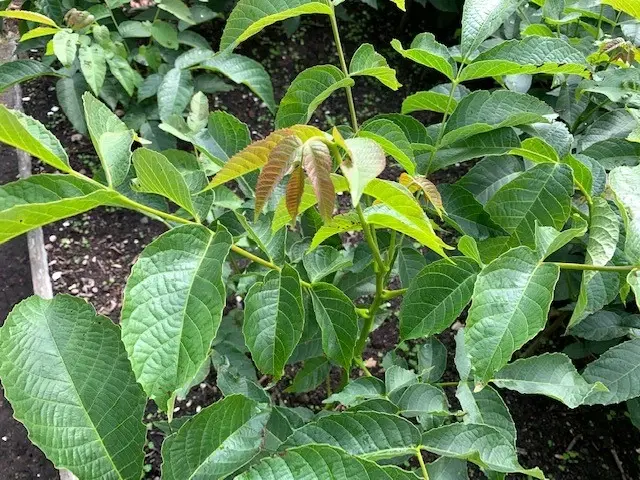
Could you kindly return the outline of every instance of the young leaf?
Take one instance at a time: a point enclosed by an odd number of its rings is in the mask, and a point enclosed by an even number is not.
[[[281,447],[283,449],[310,444],[323,444],[340,448],[349,454],[359,458],[377,461],[392,458],[412,452],[420,442],[420,431],[407,420],[398,416],[370,411],[353,413],[347,412],[336,415],[330,415],[303,426],[292,434]]]
[[[196,212],[189,188],[184,178],[180,172],[164,155],[145,148],[138,148],[133,155],[133,162],[137,175],[136,189],[142,192],[159,194],[169,199],[189,212],[195,217]]]
[[[266,27],[274,23],[304,14],[311,14],[315,13],[333,15],[332,5],[329,0],[273,0],[269,1],[255,0],[240,0],[233,9],[227,21],[220,44],[220,50],[232,49],[245,40],[258,33]]]
[[[198,133],[208,125],[209,107],[209,103],[207,97],[202,92],[198,91],[192,97],[190,101],[190,111],[187,118],[187,124],[192,132]]]
[[[305,188],[305,177],[304,172],[301,166],[294,167],[294,169],[287,184],[286,193],[286,208],[293,224],[294,224],[299,211]],[[274,216],[274,226],[275,224],[275,214]]]
[[[411,95],[404,100],[402,106],[402,113],[405,114],[416,111],[421,111],[425,110],[450,114],[455,110],[459,101],[471,92],[463,85],[457,85],[454,90],[453,95],[450,94],[453,87],[451,83],[438,85],[427,91],[422,91]]]
[[[499,90],[492,93],[485,90],[481,90],[472,93],[463,98],[458,104],[456,109],[447,122],[444,135],[440,145],[445,146],[477,134],[505,127],[511,127],[540,122],[547,123],[549,117],[555,115],[551,107],[547,104],[530,95],[504,90]]]
[[[93,308],[82,299],[60,294],[51,300],[32,297],[18,304],[10,314],[0,332],[0,354],[3,360],[0,369],[5,394],[13,409],[15,417],[27,427],[30,438],[58,468],[67,468],[80,478],[117,478],[134,480],[141,477],[146,429],[142,422],[146,399],[143,391],[137,383],[120,339],[119,328],[106,317],[98,316]]]
[[[57,27],[56,23],[53,20],[46,16],[36,12],[27,11],[23,10],[4,10],[0,12],[0,17],[12,18],[15,19],[24,20],[36,23],[47,25],[53,27]]]
[[[358,318],[355,311],[355,306],[348,297],[333,285],[326,283],[315,283],[310,291],[316,320],[321,328],[323,349],[328,358],[340,365],[347,370],[350,368],[358,335]]]
[[[66,30],[59,30],[54,36],[52,41],[53,43],[53,50],[55,55],[63,66],[70,67],[74,61],[76,56],[79,39],[79,35],[77,33],[73,33]]]
[[[271,112],[275,112],[276,108],[272,83],[268,74],[264,68],[259,62],[241,55],[224,52],[220,52],[212,58],[201,63],[199,67],[209,71],[221,73],[236,83],[245,85],[266,104]]]
[[[302,147],[301,153],[302,161],[302,165],[310,181],[318,201],[318,206],[321,217],[326,221],[330,219],[334,209],[335,197],[335,190],[330,176],[333,168],[332,157],[326,144],[321,141],[312,139],[306,142]]]
[[[611,171],[609,178],[609,183],[614,193],[617,204],[624,220],[626,233],[624,250],[627,258],[632,264],[636,265],[640,264],[640,219],[637,213],[640,208],[640,167],[618,167]]]
[[[191,380],[208,358],[210,346],[219,327],[225,302],[225,288],[222,279],[222,267],[232,243],[232,236],[221,226],[216,233],[198,225],[185,225],[166,232],[146,247],[133,267],[125,289],[122,314],[122,337],[138,381],[163,412],[172,408],[172,398],[175,392]]]
[[[268,161],[262,169],[258,177],[255,193],[255,214],[256,218],[259,216],[272,193],[295,161],[300,161],[302,153],[302,142],[297,136],[287,136],[269,153]]]
[[[43,76],[61,76],[47,65],[35,60],[26,59],[2,63],[4,64],[0,65],[0,93],[13,85],[25,82],[29,80]]]
[[[501,472],[518,472],[538,479],[545,480],[544,474],[537,468],[531,469],[525,469],[518,463],[516,450],[514,446],[506,441],[501,432],[495,428],[481,424],[455,423],[424,432],[422,440],[422,448],[436,454],[450,457],[467,459],[483,468]]]
[[[331,370],[331,363],[324,357],[315,357],[305,361],[303,366],[297,373],[291,385],[286,390],[287,392],[296,393],[302,393],[314,390],[325,381]]]
[[[367,138],[352,138],[344,141],[347,149],[347,156],[342,162],[340,166],[343,173],[349,184],[352,202],[354,206],[358,205],[361,197],[367,185],[381,173],[384,169],[386,164],[384,151],[375,141]]]
[[[128,129],[126,125],[103,103],[98,100],[87,91],[82,98],[87,126],[92,142],[101,161],[107,182],[110,187],[116,187],[123,183],[129,172],[131,161],[131,146],[133,142],[134,132]]]
[[[165,120],[173,114],[181,115],[189,103],[194,91],[193,83],[191,74],[189,70],[182,70],[177,68],[173,68],[166,73],[158,88],[157,99],[158,97],[158,113],[161,120]]]
[[[358,133],[359,137],[369,138],[375,141],[378,145],[382,147],[385,153],[393,157],[409,174],[414,175],[416,166],[412,147],[402,129],[395,123],[389,119],[379,118],[364,123]]]
[[[476,277],[480,269],[476,263],[464,257],[455,257],[447,259],[443,259],[426,266],[412,281],[402,303],[400,314],[400,339],[405,340],[426,337],[439,333],[451,325],[470,301]]]
[[[249,290],[245,300],[245,306],[243,332],[247,346],[251,352],[253,360],[262,373],[271,375],[276,379],[281,378],[284,373],[284,367],[301,337],[304,325],[304,313],[301,288],[298,274],[291,266],[285,265],[281,272],[273,271],[268,273],[264,278],[264,282],[256,284]]]
[[[404,57],[422,65],[435,69],[446,76],[449,80],[453,80],[457,72],[457,66],[454,60],[452,59],[446,46],[436,41],[434,35],[430,33],[421,33],[415,37],[411,44],[410,48],[405,50],[398,39],[392,40],[391,44],[394,49]]]
[[[502,24],[518,7],[518,2],[514,0],[467,0],[464,5],[462,17],[461,43],[460,50],[463,58],[469,59],[484,40],[495,32]]]
[[[117,193],[105,189],[95,184],[69,175],[41,174],[0,186],[0,244],[5,242],[32,229],[90,210],[101,205],[118,205]]]
[[[86,81],[95,95],[99,95],[103,86],[106,75],[106,58],[104,50],[99,44],[94,43],[90,46],[82,45],[79,50],[79,55],[80,67]]]
[[[312,444],[299,447],[291,448],[272,457],[265,458],[237,477],[237,480],[269,480],[275,478],[285,480],[303,479],[310,480],[352,480],[361,478],[387,480],[414,480],[416,476],[394,466],[388,466],[382,467],[372,461],[347,454],[343,449],[325,445]]]
[[[343,72],[333,65],[318,65],[305,70],[294,79],[280,103],[276,116],[276,128],[283,128],[298,124],[303,124],[307,123],[319,105],[335,91],[341,88],[354,85],[354,81],[350,78],[345,76]]]
[[[20,149],[39,159],[53,167],[64,172],[72,171],[67,154],[57,138],[38,121],[18,111],[7,109],[4,105],[0,105],[0,141],[6,144]]]
[[[223,479],[250,461],[261,449],[263,438],[263,431],[270,414],[258,406],[257,402],[240,395],[231,395],[203,409],[184,424],[177,433],[166,438],[162,446],[162,478],[169,480],[204,478],[215,479]]]
[[[640,396],[640,338],[636,338],[618,345],[608,350],[596,360],[588,365],[583,372],[584,379],[588,382],[601,382],[609,391],[595,391],[586,399],[585,403],[590,405],[599,404],[607,405],[624,401]]]
[[[336,215],[326,222],[318,229],[313,238],[309,249],[309,253],[315,249],[323,242],[334,235],[351,231],[360,231],[362,226],[356,213],[354,212],[348,212],[348,213]]]
[[[506,405],[498,392],[488,385],[479,392],[473,392],[468,383],[459,383],[456,391],[456,395],[465,414],[463,418],[464,423],[486,425],[499,431],[506,442],[515,448],[517,432],[511,415]]]
[[[603,197],[595,197],[590,208],[590,226],[585,263],[592,265],[606,265],[612,258],[615,252],[619,237],[619,226],[618,217]],[[618,277],[611,272],[585,271],[582,275],[582,281],[578,300],[569,323],[570,328],[589,315],[599,310],[612,300],[608,296],[604,284],[607,276]]]
[[[465,343],[477,381],[485,383],[492,378],[493,373],[508,363],[512,354],[544,328],[556,283],[559,277],[559,268],[555,265],[541,263],[538,255],[527,247],[519,247],[508,251],[486,266],[478,276],[475,286],[465,334]]]
[[[397,80],[395,70],[389,67],[385,58],[374,50],[374,46],[368,43],[363,43],[354,53],[349,66],[349,74],[352,76],[370,76],[376,78],[384,85],[393,90],[397,90],[401,85]]]
[[[562,402],[570,408],[575,408],[583,404],[586,398],[591,393],[606,390],[601,383],[588,383],[577,371],[571,361],[566,355],[559,353],[548,353],[540,356],[520,359],[506,366],[496,373],[491,381],[498,387],[511,389],[523,394],[536,394],[548,396]]]
[[[586,58],[579,50],[560,38],[550,38],[534,36],[529,36],[519,40],[511,40],[502,42],[489,50],[480,54],[463,70],[460,81],[464,81],[487,77],[496,77],[504,75],[546,73],[551,74],[580,75],[588,78],[590,74]]]
[[[535,166],[500,188],[485,206],[485,210],[489,213],[492,219],[506,231],[517,239],[520,244],[524,245],[535,246],[535,225],[536,221],[543,226],[551,226],[558,230],[562,228],[569,217],[571,210],[571,199],[573,192],[573,178],[571,168],[562,164],[551,164],[543,163]]]

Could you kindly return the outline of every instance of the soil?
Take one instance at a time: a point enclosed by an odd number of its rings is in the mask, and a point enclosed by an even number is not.
[[[540,466],[550,479],[565,480],[616,479],[640,479],[640,434],[629,422],[623,406],[592,407],[569,410],[557,402],[538,396],[525,396],[502,391],[517,426],[519,455],[524,466]],[[74,294],[88,299],[98,311],[118,322],[123,289],[131,266],[142,249],[164,230],[163,226],[133,212],[104,208],[45,227],[45,238],[55,292]],[[386,5],[381,12],[358,7],[358,23],[341,22],[348,57],[361,42],[368,41],[398,69],[398,77],[406,87],[395,93],[368,79],[356,82],[354,94],[361,122],[378,113],[399,112],[402,100],[409,94],[443,81],[428,70],[404,60],[389,47],[391,38],[399,38],[405,46],[417,32],[437,31],[440,40],[451,44],[457,17],[451,14],[429,15],[423,10],[405,15]],[[280,26],[271,27],[244,44],[239,52],[260,61],[271,74],[277,98],[281,98],[291,80],[303,69],[315,64],[337,62],[328,22],[321,18],[307,16],[290,40]],[[57,107],[52,81],[45,79],[25,85],[25,111],[47,125],[68,149],[74,167],[91,172],[99,165],[90,142],[78,136]],[[0,469],[2,478],[55,478],[53,467],[26,438],[23,427],[9,418],[9,405],[0,405],[0,434],[11,440],[0,442]],[[0,271],[0,319],[4,319],[10,307],[31,292],[23,239],[0,246],[0,260],[4,266]],[[272,117],[256,98],[242,87],[211,97],[213,107],[227,110],[249,124],[254,138],[261,138],[272,129]],[[374,374],[382,374],[381,358],[398,343],[397,319],[393,315],[372,334],[365,356],[375,362]],[[185,400],[176,403],[175,417],[193,414],[220,398],[213,372],[205,381],[193,388]],[[160,475],[160,445],[164,435],[156,426],[163,418],[150,404],[146,419],[155,424],[149,431],[144,478],[155,479]],[[275,398],[288,405],[303,405],[318,409],[326,396],[324,386],[313,392],[295,395],[283,392],[297,370],[291,367],[286,378],[272,390]],[[347,111],[342,93],[338,92],[322,105],[312,122],[322,127],[347,123]],[[456,380],[453,359],[455,331],[449,330],[438,336],[450,352],[444,380]],[[466,171],[466,165],[439,173],[433,180],[438,183],[453,181]],[[222,23],[216,21],[200,31],[207,38],[220,38]],[[419,119],[427,123],[437,121],[437,116],[424,115]],[[471,478],[484,478],[477,470],[470,469]],[[0,167],[7,164],[4,151],[0,151]],[[452,388],[448,392],[452,406],[457,406]],[[384,174],[395,178],[397,172],[390,170]],[[5,174],[0,184],[12,179]],[[509,479],[524,478],[513,474]]]

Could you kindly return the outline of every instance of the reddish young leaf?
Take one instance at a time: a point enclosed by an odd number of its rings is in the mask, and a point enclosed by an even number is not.
[[[291,224],[294,225],[297,217],[302,196],[304,189],[305,178],[303,169],[299,166],[297,166],[292,173],[288,182],[286,192],[286,206],[291,218]]]
[[[331,180],[332,160],[329,149],[324,143],[318,140],[310,140],[302,147],[302,158],[303,166],[312,185],[318,200],[318,206],[321,217],[326,221],[331,218],[334,207],[335,190]]]
[[[293,163],[300,155],[300,148],[303,142],[297,137],[293,135],[283,138],[269,154],[267,163],[263,168],[259,175],[255,192],[255,219],[259,216],[262,211],[264,206],[276,187],[290,168]]]
[[[434,207],[441,218],[444,211],[444,209],[440,193],[439,192],[434,184],[424,176],[421,175],[411,176],[403,172],[399,178],[399,183],[409,189],[413,194],[419,190],[422,191],[425,197]]]

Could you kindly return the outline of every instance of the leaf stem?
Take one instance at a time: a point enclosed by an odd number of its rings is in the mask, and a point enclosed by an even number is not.
[[[382,295],[383,300],[390,300],[399,296],[403,295],[407,292],[407,288],[401,288],[403,289],[391,290],[383,290]]]
[[[602,266],[585,264],[568,263],[560,262],[543,262],[553,265],[555,265],[562,269],[569,270],[580,270],[599,271],[622,272],[628,272],[636,269],[640,269],[640,265],[622,265],[624,266],[606,265]]]
[[[386,274],[387,267],[382,257],[378,246],[371,232],[370,226],[366,220],[362,209],[360,205],[356,205],[355,209],[357,213],[361,224],[363,228],[363,232],[367,243],[372,252],[376,266],[377,266],[376,271],[381,271]]]
[[[342,71],[346,77],[349,77],[349,73],[340,37],[334,8],[329,16],[330,18],[331,26]],[[345,88],[348,106],[350,113],[352,127],[355,133],[359,129],[357,117],[351,86],[346,85]]]
[[[423,458],[421,452],[421,450],[418,446],[416,449],[416,456],[420,465],[421,470],[422,474],[423,480],[429,480],[429,475]]]

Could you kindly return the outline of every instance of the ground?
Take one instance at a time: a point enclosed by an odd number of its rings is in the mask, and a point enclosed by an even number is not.
[[[540,466],[549,477],[557,480],[640,479],[640,435],[629,421],[622,406],[569,409],[547,398],[502,391],[517,426],[519,455],[524,466]],[[132,212],[102,208],[45,228],[45,239],[55,291],[74,294],[86,298],[102,313],[118,322],[123,289],[131,266],[144,246],[165,230],[163,226]],[[412,92],[426,89],[440,81],[432,72],[403,60],[388,46],[391,38],[400,38],[405,46],[414,34],[423,31],[438,31],[439,40],[450,41],[456,27],[447,15],[403,15],[392,8],[380,12],[359,8],[360,22],[341,22],[345,46],[349,56],[361,42],[369,41],[398,68],[398,76],[405,88],[393,93],[369,79],[359,79],[354,91],[360,122],[378,113],[399,111],[402,99]],[[322,17],[306,17],[291,40],[280,27],[272,27],[246,43],[240,51],[262,62],[272,75],[277,98],[281,98],[291,80],[305,68],[318,63],[338,64],[328,23]],[[25,110],[52,129],[68,149],[75,167],[90,170],[98,164],[88,139],[77,138],[58,108],[50,80],[29,83],[25,90]],[[20,425],[9,418],[8,405],[0,405],[0,469],[3,478],[54,478],[53,468],[38,449],[29,444]],[[5,267],[0,272],[0,320],[4,319],[11,305],[31,293],[24,241],[20,239],[0,247],[0,260]],[[272,117],[248,91],[239,87],[211,99],[213,108],[224,108],[249,124],[254,138],[261,138],[271,130]],[[215,386],[215,373],[194,388],[185,400],[177,404],[176,417],[195,413],[219,398],[220,393]],[[380,364],[382,356],[397,343],[396,317],[392,317],[373,333],[366,355]],[[313,121],[322,126],[346,123],[347,111],[341,91],[322,105]],[[280,387],[274,390],[274,397],[288,405],[302,405],[319,408],[324,395],[324,387],[301,396],[283,392],[295,371],[292,367]],[[159,476],[161,431],[154,427],[149,432],[146,479]],[[445,380],[455,380],[453,331],[449,330],[438,336],[450,353]],[[455,168],[438,175],[437,182],[452,181],[461,175],[461,169]],[[219,38],[221,25],[218,21],[202,31],[207,38]],[[11,164],[9,151],[1,150],[0,168]],[[564,341],[556,335],[548,346],[551,350],[560,348]],[[0,183],[10,181],[16,173],[1,170]],[[162,419],[150,405],[146,420],[155,421]],[[452,407],[457,407],[453,389],[448,389]],[[474,469],[472,478],[483,478]],[[438,121],[424,115],[422,121]]]

